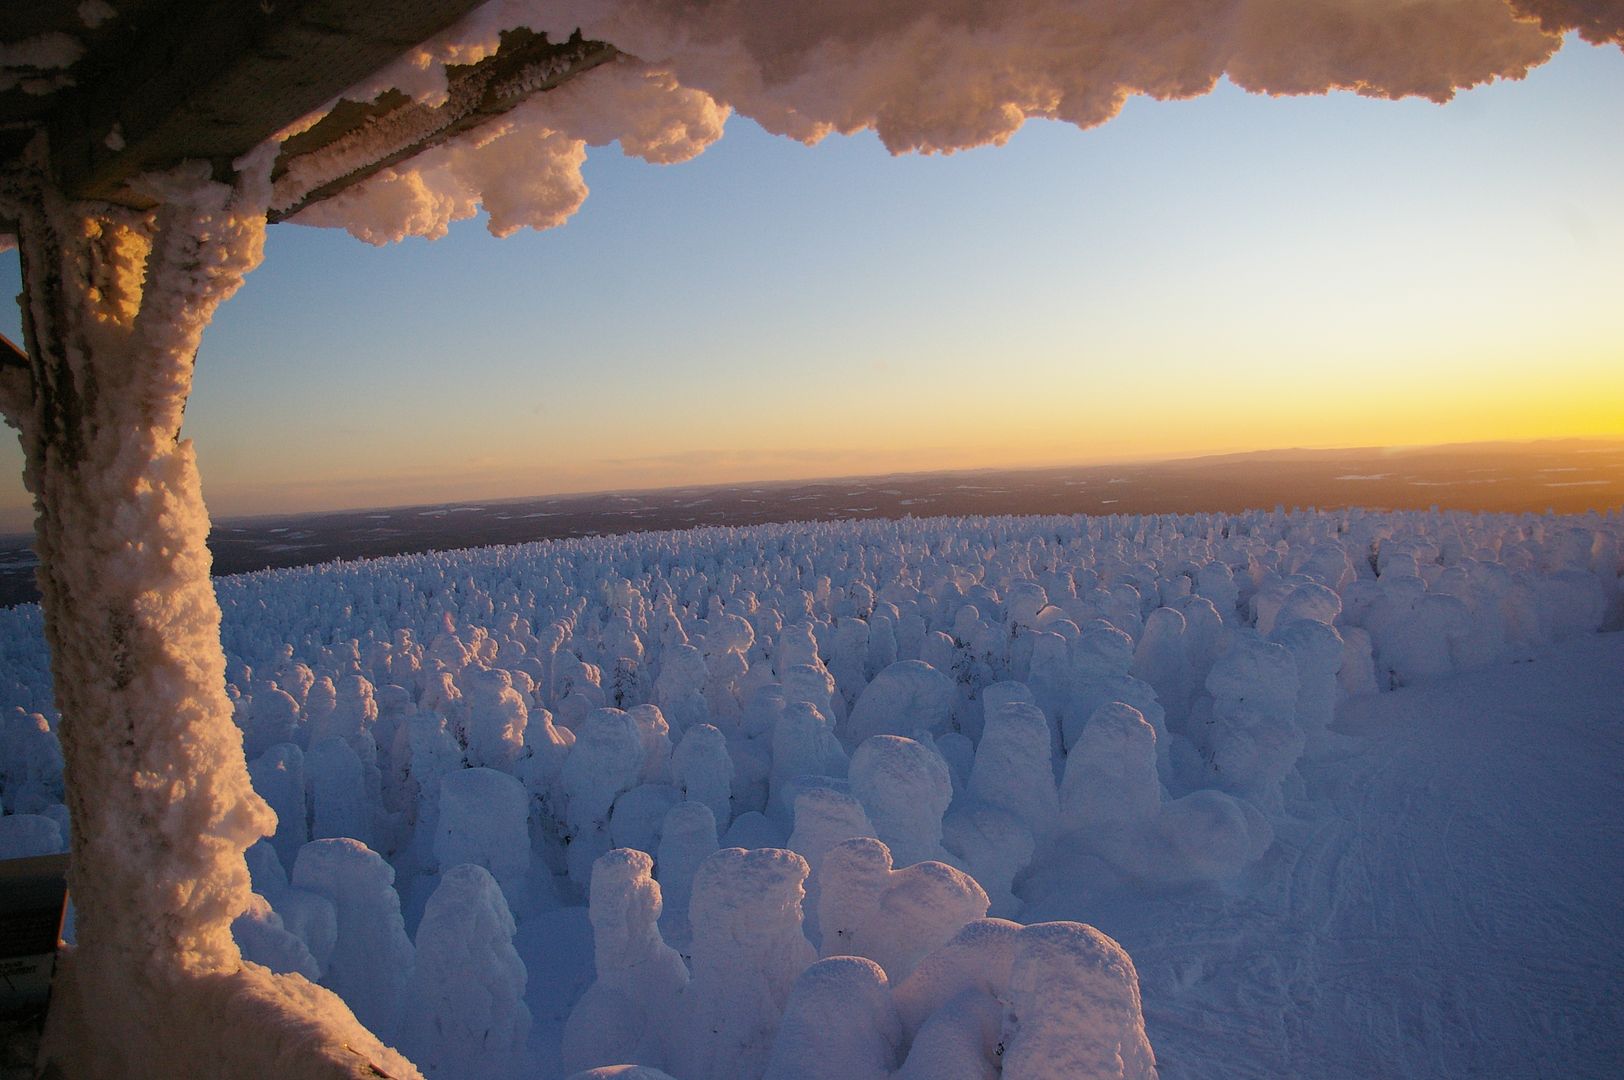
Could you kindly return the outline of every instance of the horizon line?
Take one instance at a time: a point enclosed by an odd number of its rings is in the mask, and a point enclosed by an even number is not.
[[[548,500],[648,494],[687,491],[716,491],[758,487],[789,487],[901,477],[960,476],[995,473],[1034,473],[1058,470],[1210,462],[1281,455],[1321,455],[1343,453],[1401,453],[1492,448],[1527,449],[1543,445],[1580,443],[1624,446],[1624,431],[1617,435],[1589,436],[1550,436],[1429,443],[1287,446],[1235,451],[1079,459],[1040,464],[847,473],[800,478],[784,478],[536,492],[494,498],[360,505],[314,509],[210,516],[211,529],[232,523],[300,519],[373,512],[423,510],[457,506],[495,506]],[[0,537],[32,536],[32,529],[6,526]],[[31,507],[0,508],[0,517],[31,512]]]
[[[992,473],[1034,473],[1062,469],[1188,463],[1284,454],[1389,453],[1495,447],[1528,448],[1543,444],[1588,443],[1624,445],[1624,432],[1617,436],[1546,436],[1523,439],[1501,439],[1430,443],[1266,447],[1253,450],[1086,459],[1043,464],[845,473],[803,478],[782,478],[541,492],[495,498],[357,506],[317,510],[226,515],[210,521],[214,524],[374,512],[429,509],[462,505],[490,506],[543,500],[688,491],[711,491],[758,487],[785,487],[898,477],[956,476]]]

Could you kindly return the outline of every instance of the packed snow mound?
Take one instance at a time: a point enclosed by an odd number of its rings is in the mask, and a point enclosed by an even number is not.
[[[1009,1009],[1005,1026],[1005,1049],[1002,1076],[1050,1080],[1119,1077],[1123,1080],[1155,1080],[1157,1073],[1150,1045],[1144,1033],[1137,974],[1130,958],[1115,941],[1089,926],[1065,921],[1028,926],[1018,934],[1008,989]]]
[[[1021,918],[1094,920],[1088,905],[1128,897],[1247,895],[1300,840],[1305,780],[1346,749],[1338,718],[1364,702],[1624,627],[1620,518],[1348,512],[1126,517],[866,521],[589,539],[256,574],[219,581],[228,686],[254,785],[279,820],[248,857],[256,899],[232,930],[247,957],[335,990],[376,1033],[409,1048],[435,1076],[549,1075],[633,1064],[684,1079],[814,1075],[827,1063],[907,1077],[1087,1075],[1115,1053],[1130,1075],[1152,1067],[1127,959],[1083,930],[1046,931],[1020,947]],[[0,841],[21,852],[60,847],[69,829],[38,609],[1,611]],[[852,1035],[820,1062],[799,1049],[830,1014]],[[1053,1031],[1092,1033],[1060,1048]]]
[[[863,690],[847,721],[846,740],[853,747],[874,735],[914,736],[918,733],[937,734],[946,730],[955,696],[953,683],[946,675],[921,660],[903,660],[886,667]]]
[[[324,983],[348,1002],[358,1019],[387,1042],[396,1038],[414,961],[413,943],[406,934],[394,885],[395,872],[383,858],[360,842],[349,838],[315,839],[301,848],[291,875],[292,886],[329,900],[336,914],[336,944],[324,975]]]
[[[532,1017],[522,997],[528,972],[512,944],[516,926],[498,881],[482,866],[466,863],[446,869],[428,903],[415,937],[415,962],[399,1044],[429,1075],[436,1077],[518,1077],[523,1062]]]
[[[926,861],[893,870],[892,854],[880,840],[858,837],[843,841],[824,854],[818,912],[825,956],[850,955],[866,956],[876,961],[892,980],[902,980],[926,954],[950,938],[963,924],[986,915],[989,905],[987,894],[971,876],[943,863]]]
[[[615,849],[598,858],[593,868],[590,913],[594,939],[596,979],[572,1011],[563,1032],[563,1057],[566,1068],[601,1067],[628,1062],[662,1062],[667,1056],[678,1003],[691,978],[681,956],[662,939],[658,927],[663,901],[660,885],[652,878],[653,861],[647,853],[629,849]]]
[[[932,748],[911,739],[878,734],[863,742],[852,757],[849,773],[852,792],[861,801],[880,839],[885,841],[900,865],[948,857],[941,845],[943,817],[953,798],[952,775],[944,759]]]
[[[885,971],[878,964],[860,957],[841,955],[822,960],[806,968],[795,982],[763,1080],[887,1080],[899,1063],[902,1033]]]

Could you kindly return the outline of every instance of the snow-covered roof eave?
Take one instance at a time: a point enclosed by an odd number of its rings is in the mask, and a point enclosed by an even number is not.
[[[548,89],[615,56],[611,46],[578,40],[553,44],[523,30],[504,37],[501,49],[477,63],[448,69],[448,98],[438,106],[413,102],[397,94],[331,109],[346,90],[363,83],[420,43],[454,26],[482,0],[420,0],[379,6],[366,0],[281,0],[276,4],[185,4],[171,0],[112,0],[92,27],[79,0],[37,0],[32,4],[0,6],[0,64],[11,50],[23,64],[42,50],[12,48],[20,43],[63,39],[78,46],[70,61],[54,68],[49,89],[31,68],[1,71],[0,94],[0,175],[22,166],[25,149],[38,131],[48,133],[52,176],[66,196],[144,208],[149,202],[127,182],[186,160],[210,160],[220,180],[229,177],[234,160],[314,114],[324,119],[285,141],[273,175],[303,174],[316,180],[283,184],[283,206],[271,214],[275,221],[506,111],[530,94]]]

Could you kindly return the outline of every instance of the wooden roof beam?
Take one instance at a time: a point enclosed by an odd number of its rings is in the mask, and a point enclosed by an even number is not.
[[[506,113],[531,95],[549,90],[620,55],[613,46],[574,35],[566,42],[550,43],[545,36],[521,28],[504,33],[499,51],[477,64],[448,68],[448,99],[439,106],[422,105],[392,91],[369,105],[343,101],[314,128],[287,140],[273,170],[273,198],[268,220],[278,222],[385,169]]]
[[[373,0],[282,0],[221,3],[216,0],[182,0],[122,26],[118,48],[92,51],[73,71],[77,86],[52,95],[48,124],[53,172],[69,197],[141,205],[123,188],[131,177],[187,159],[208,159],[224,176],[234,159],[390,63],[413,46],[450,27],[481,0],[417,0],[410,4],[380,4]]]

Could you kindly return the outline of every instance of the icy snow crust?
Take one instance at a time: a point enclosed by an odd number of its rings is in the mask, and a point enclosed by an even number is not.
[[[1168,1075],[1438,1075],[1493,1070],[1537,1054],[1581,1074],[1622,1045],[1624,1017],[1604,986],[1624,960],[1616,917],[1597,934],[1576,931],[1617,908],[1609,890],[1624,866],[1615,843],[1624,676],[1624,625],[1620,518],[1352,513],[877,521],[646,534],[268,572],[219,581],[227,695],[252,758],[247,774],[279,820],[248,856],[254,899],[232,929],[245,958],[325,985],[433,1076],[670,1075],[678,1080],[1154,1076],[1159,1056]],[[38,608],[0,613],[2,842],[20,854],[60,846],[68,825]],[[231,1004],[308,985],[247,972]],[[1505,986],[1484,985],[1486,956]]]

